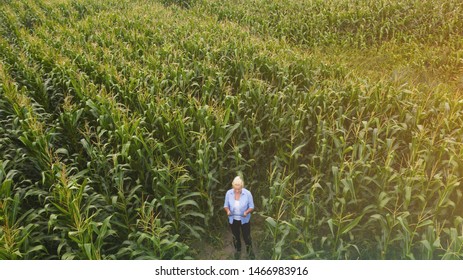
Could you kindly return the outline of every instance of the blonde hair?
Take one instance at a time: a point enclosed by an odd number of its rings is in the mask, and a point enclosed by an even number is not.
[[[238,184],[242,186],[240,187],[244,187],[244,183],[240,176],[237,176],[233,179],[232,184],[232,185],[236,185]]]

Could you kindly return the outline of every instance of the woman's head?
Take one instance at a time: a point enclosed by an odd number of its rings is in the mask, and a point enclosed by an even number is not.
[[[235,191],[237,191],[240,192],[244,185],[244,183],[240,176],[236,176],[232,182],[232,186],[234,190]]]

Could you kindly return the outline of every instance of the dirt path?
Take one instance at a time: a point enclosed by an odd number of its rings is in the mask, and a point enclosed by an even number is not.
[[[197,249],[199,249],[199,253],[198,258],[201,259],[224,260],[229,260],[233,259],[234,250],[231,231],[226,228],[219,232],[217,238],[217,242],[202,242],[201,247]]]
[[[197,259],[212,260],[233,260],[235,250],[233,244],[233,240],[231,230],[225,225],[219,229],[216,235],[216,239],[208,241],[204,240],[194,249],[198,252]],[[260,240],[258,237],[262,235],[263,233],[261,228],[262,224],[258,216],[254,214],[253,220],[251,224],[251,233],[254,255],[255,253],[255,259],[260,259],[260,249],[259,251]],[[242,250],[240,260],[248,259],[245,248],[245,244],[242,238]]]

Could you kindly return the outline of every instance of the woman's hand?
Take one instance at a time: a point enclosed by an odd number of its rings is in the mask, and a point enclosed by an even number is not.
[[[243,213],[243,217],[245,217],[254,210],[252,209],[254,208],[250,208],[248,209]]]

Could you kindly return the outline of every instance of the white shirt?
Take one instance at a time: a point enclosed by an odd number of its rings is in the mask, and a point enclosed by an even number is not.
[[[235,198],[234,202],[233,213],[234,216],[232,217],[236,220],[241,220],[241,214],[239,213],[240,207],[240,200],[236,200]]]

